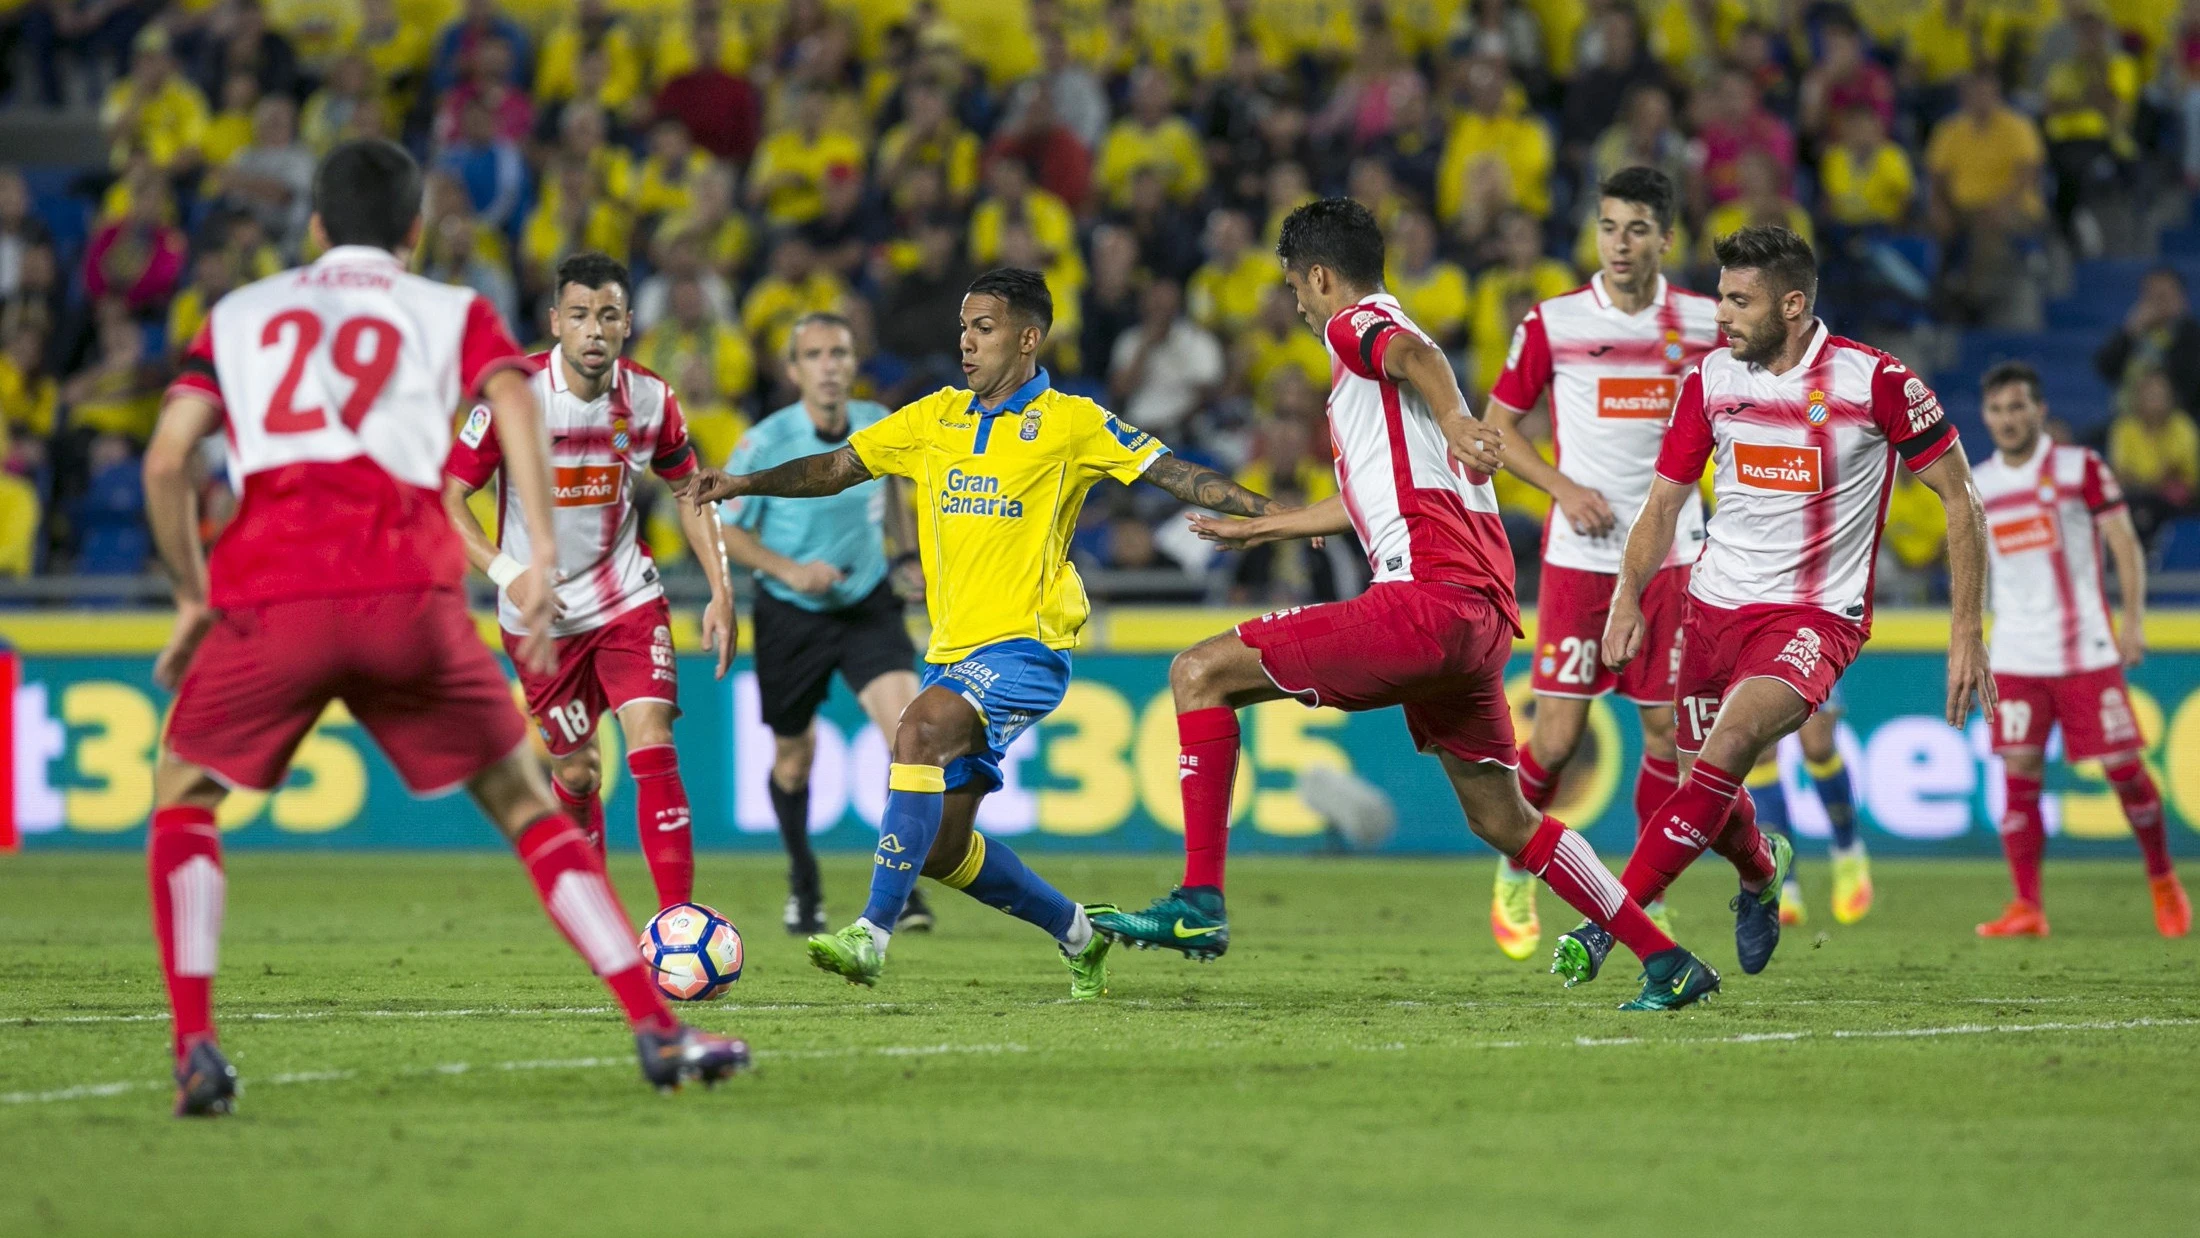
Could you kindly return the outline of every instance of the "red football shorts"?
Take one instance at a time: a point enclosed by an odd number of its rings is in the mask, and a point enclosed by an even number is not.
[[[1352,600],[1282,610],[1242,623],[1236,630],[1241,640],[1259,653],[1263,669],[1278,687],[1308,704],[1357,712],[1402,705],[1412,739],[1420,751],[1439,748],[1464,761],[1516,765],[1512,713],[1505,694],[1505,669],[1514,635],[1511,623],[1481,592],[1453,585],[1412,582],[1380,582]]]
[[[566,756],[590,743],[603,712],[616,711],[638,701],[656,700],[677,706],[677,683],[667,603],[660,597],[625,613],[600,627],[556,640],[557,666],[548,676],[534,675],[518,664],[519,637],[503,632],[505,651],[512,657],[532,715],[552,756]]]
[[[2047,677],[1994,673],[1999,709],[1994,728],[1993,749],[1998,752],[2016,749],[2044,750],[2052,725],[2061,723],[2066,758],[2078,761],[2138,750],[2143,744],[2121,667],[2114,666],[2065,676]]]
[[[524,724],[511,702],[508,684],[475,628],[462,595],[453,590],[426,589],[278,602],[224,610],[189,666],[169,716],[165,744],[178,759],[204,768],[231,787],[265,791],[281,784],[297,747],[332,700],[341,699],[416,795],[433,795],[457,788],[525,743]]]
[[[1813,713],[1827,701],[1840,677],[1857,656],[1865,639],[1857,627],[1823,610],[1807,606],[1755,605],[1730,610],[1712,607],[1692,597],[1686,603],[1680,666],[1675,691],[1677,748],[1686,753],[1698,753],[1710,733],[1723,700],[1734,686],[1753,678],[1775,678],[1795,689]]]
[[[1583,698],[1598,697],[1614,691],[1640,706],[1671,706],[1680,660],[1681,625],[1685,609],[1690,568],[1683,564],[1654,573],[1640,599],[1645,621],[1644,642],[1638,655],[1617,673],[1605,666],[1600,653],[1616,576],[1547,564],[1543,566],[1531,687],[1537,695]]]

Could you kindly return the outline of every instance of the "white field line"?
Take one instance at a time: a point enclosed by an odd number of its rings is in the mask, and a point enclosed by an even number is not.
[[[479,1006],[475,1007],[410,1010],[389,1009],[244,1012],[219,1012],[223,1021],[278,1022],[342,1019],[450,1019],[590,1016],[616,1013],[612,1006],[519,1007]],[[2123,995],[2033,997],[1978,997],[1930,999],[1751,998],[1751,1006],[1766,1008],[1823,1006],[1912,1007],[1942,1001],[1957,1004],[2012,1006],[2083,1003],[2104,1005],[2149,1002],[2157,999]],[[731,1001],[712,1007],[728,1013],[897,1009],[916,1011],[945,1009],[946,1002],[922,1001],[736,1003]],[[126,1014],[66,1015],[0,1014],[0,1031],[25,1027],[165,1022],[169,1016],[163,1012]],[[1578,1001],[1500,998],[1444,1000],[1391,1000],[1385,1005],[1403,1009],[1434,1008],[1472,1009],[1572,1008]],[[1260,1002],[1130,998],[1109,1000],[1107,1008],[1210,1010],[1265,1009]],[[1020,1001],[1006,1004],[1021,1007],[1087,1005],[1067,998]]]
[[[953,1043],[798,1050],[757,1050],[754,1056],[767,1060],[811,1060],[866,1057],[911,1058],[951,1055],[994,1055],[1030,1053],[1031,1049],[1021,1044],[1007,1042],[963,1045]],[[556,1059],[527,1059],[485,1063],[451,1062],[417,1071],[400,1072],[398,1077],[458,1076],[480,1071],[514,1072],[636,1066],[633,1056]],[[170,1082],[146,1080],[89,1084],[44,1091],[0,1093],[0,1105],[38,1104],[102,1098],[134,1091],[171,1087]],[[243,1080],[246,1088],[346,1081],[359,1077],[352,1069],[285,1073]]]
[[[1965,1024],[1903,1029],[1839,1029],[1822,1032],[1808,1029],[1701,1037],[1578,1037],[1562,1041],[1497,1041],[1476,1043],[1472,1048],[1497,1049],[1572,1047],[1593,1048],[1643,1045],[1788,1043],[1816,1039],[1847,1040],[1925,1038],[1971,1035],[2012,1035],[2066,1031],[2125,1031],[2152,1028],[2200,1026],[2200,1018],[2139,1018],[2109,1021],[2065,1021],[2029,1024]],[[1013,1042],[964,1045],[941,1043],[926,1045],[756,1051],[762,1059],[810,1060],[875,1056],[896,1058],[947,1055],[996,1055],[1034,1052],[1027,1046]],[[629,1057],[589,1057],[566,1059],[532,1059],[478,1064],[463,1062],[446,1063],[420,1071],[404,1072],[400,1077],[456,1076],[483,1070],[511,1072],[632,1066]],[[103,1098],[134,1091],[169,1087],[166,1081],[123,1081],[73,1086],[44,1091],[0,1093],[0,1105],[41,1104]],[[359,1077],[353,1070],[284,1073],[247,1081],[249,1086],[291,1085],[341,1081]],[[1396,1052],[1413,1048],[1402,1041],[1355,1047],[1365,1051]]]

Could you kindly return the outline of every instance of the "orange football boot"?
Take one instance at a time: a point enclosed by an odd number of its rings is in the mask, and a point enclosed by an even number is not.
[[[2014,899],[2006,907],[1999,919],[1977,925],[1976,931],[1979,936],[1992,938],[2007,937],[2046,937],[2050,934],[2049,924],[2040,906],[2020,899]]]
[[[2183,938],[2190,931],[2192,920],[2192,907],[2185,891],[2175,873],[2171,872],[2149,880],[2157,929],[2164,938]]]

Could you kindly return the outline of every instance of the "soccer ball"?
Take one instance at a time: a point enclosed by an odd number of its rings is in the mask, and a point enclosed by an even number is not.
[[[731,922],[709,907],[694,903],[679,903],[660,912],[650,920],[639,940],[640,953],[651,969],[656,986],[667,998],[677,1001],[703,1001],[719,999],[741,976],[744,958],[743,939]]]

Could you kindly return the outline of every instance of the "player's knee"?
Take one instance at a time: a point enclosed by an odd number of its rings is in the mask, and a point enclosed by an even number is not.
[[[553,762],[552,777],[572,796],[583,797],[594,794],[600,786],[601,778],[599,759],[592,745]]]
[[[1664,761],[1676,760],[1677,753],[1674,716],[1670,710],[1655,709],[1641,711],[1640,718],[1645,754],[1653,759]]]
[[[1180,710],[1212,703],[1207,698],[1218,696],[1216,685],[1221,660],[1212,645],[1204,643],[1182,651],[1171,660],[1169,680],[1176,703]]]
[[[796,738],[779,737],[776,741],[771,776],[773,782],[783,790],[798,790],[807,784],[814,759],[815,745],[809,734]]]
[[[655,702],[632,704],[620,713],[621,727],[628,749],[672,744],[673,709],[668,705]]]
[[[1582,717],[1571,712],[1558,710],[1546,711],[1539,706],[1535,726],[1530,736],[1528,746],[1537,763],[1547,769],[1555,770],[1570,760],[1579,744],[1584,727]]]
[[[2119,793],[2137,792],[2145,788],[2151,780],[2147,770],[2135,752],[2125,752],[2111,755],[2102,759],[2103,772],[2107,779]]]
[[[894,737],[893,756],[896,763],[943,766],[959,755],[966,729],[958,720],[920,700],[905,713]]]

